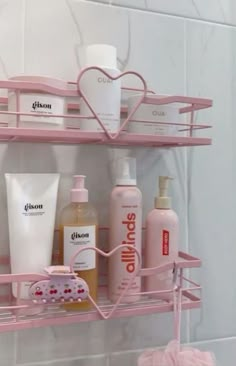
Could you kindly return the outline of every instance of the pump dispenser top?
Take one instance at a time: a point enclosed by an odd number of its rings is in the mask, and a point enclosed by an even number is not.
[[[169,180],[172,180],[173,178],[166,176],[159,176],[159,196],[155,198],[155,208],[158,209],[171,209],[171,199],[168,195],[168,186]]]
[[[87,46],[86,51],[86,66],[92,66],[96,65],[105,68],[109,68],[113,69],[117,68],[117,51],[115,47],[111,45],[105,44],[95,44]]]
[[[123,186],[136,186],[136,158],[126,157],[118,160],[117,165],[117,174],[116,185]]]
[[[88,190],[84,188],[86,176],[82,175],[76,175],[72,178],[74,178],[74,185],[72,189],[71,190],[71,202],[88,202]]]

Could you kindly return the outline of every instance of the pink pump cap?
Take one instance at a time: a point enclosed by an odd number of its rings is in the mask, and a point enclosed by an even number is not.
[[[71,202],[88,202],[88,190],[84,188],[84,184],[86,176],[82,175],[76,175],[72,178],[74,178],[74,185],[72,189],[71,190]]]

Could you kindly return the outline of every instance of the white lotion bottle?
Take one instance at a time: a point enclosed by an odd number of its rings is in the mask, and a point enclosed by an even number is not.
[[[80,89],[86,97],[94,110],[103,123],[107,131],[111,133],[114,133],[118,131],[120,127],[120,115],[121,93],[121,83],[120,79],[116,80],[111,79],[98,70],[88,70],[82,77],[80,83]],[[86,67],[97,66],[101,68],[113,77],[117,77],[121,73],[117,68],[117,52],[115,47],[105,44],[95,44],[87,47],[85,53]],[[80,130],[84,131],[101,132],[105,132],[96,119],[81,119],[80,126]],[[91,116],[92,113],[84,100],[81,97],[80,104],[80,114],[83,116]]]
[[[145,267],[148,268],[158,267],[167,263],[176,261],[178,257],[179,233],[179,222],[177,214],[171,209],[171,200],[167,194],[169,177],[163,176],[159,176],[159,196],[155,200],[155,208],[148,214],[146,222],[146,232],[145,255]],[[149,292],[154,291],[160,291],[171,290],[173,287],[173,271],[171,270],[159,274],[146,277],[145,290]],[[150,297],[165,299],[163,300],[169,300],[172,296],[170,292],[165,294],[154,294]]]
[[[8,214],[10,246],[11,274],[32,273],[44,273],[44,268],[51,264],[55,223],[57,197],[59,178],[59,174],[5,174],[7,193]],[[29,289],[32,283],[31,281],[22,283],[20,296],[21,302],[29,300]],[[17,298],[17,288],[16,283],[12,283],[13,297]]]
[[[119,250],[109,258],[109,268],[108,281],[109,299],[115,304],[119,297],[124,291],[138,267],[138,258],[135,252],[131,247],[127,248],[125,245],[131,246],[137,249],[141,255],[142,218],[142,195],[136,184],[136,160],[133,158],[118,159],[118,178],[116,184],[111,193],[110,200],[110,215],[109,248],[110,251],[120,245],[125,247]],[[136,276],[126,294],[122,300],[125,303],[130,303],[140,300],[139,292],[141,291],[141,278]]]

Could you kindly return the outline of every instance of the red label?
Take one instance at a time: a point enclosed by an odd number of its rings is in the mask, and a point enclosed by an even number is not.
[[[163,230],[162,233],[162,255],[164,256],[168,256],[169,254],[169,231],[165,230]]]

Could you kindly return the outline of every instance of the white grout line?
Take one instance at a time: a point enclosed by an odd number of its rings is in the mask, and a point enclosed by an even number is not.
[[[196,22],[212,25],[216,25],[226,27],[230,27],[235,28],[236,24],[230,23],[225,23],[220,21],[210,20],[200,19],[183,15],[172,14],[167,12],[148,9],[143,8],[134,8],[128,5],[114,4],[113,3],[112,7],[120,8],[143,12],[150,13],[172,18],[183,19]],[[102,6],[106,6],[110,4],[107,2],[98,2],[95,0],[79,0],[82,2],[91,3]]]
[[[185,169],[186,178],[185,182],[186,192],[186,223],[186,241],[187,243],[186,250],[189,254],[190,250],[189,235],[189,202],[188,177],[189,173],[188,156],[189,151],[186,147],[185,150],[185,163],[186,171]],[[184,24],[184,87],[185,95],[187,95],[187,42],[187,23],[185,19]],[[186,310],[186,342],[190,342],[191,333],[190,328],[191,319],[190,316],[190,310]],[[186,269],[186,274],[188,278],[190,275],[190,269]],[[186,120],[189,116],[185,116]]]
[[[22,27],[21,31],[22,35],[22,54],[21,65],[22,71],[21,71],[24,75],[25,71],[25,37],[26,19],[26,1],[28,0],[21,0],[22,2]]]
[[[215,343],[220,343],[226,341],[230,341],[234,340],[236,343],[236,336],[232,337],[229,337],[214,339],[199,341],[182,343],[183,347],[184,345],[187,346],[196,347],[201,345],[205,345]],[[111,355],[113,355],[117,356],[118,355],[122,355],[140,353],[148,349],[165,349],[166,345],[165,346],[149,347],[142,349],[129,350],[123,351],[112,352]]]
[[[66,365],[63,363],[66,362],[76,361],[85,360],[93,360],[100,359],[104,358],[107,361],[108,358],[106,354],[99,354],[95,355],[91,355],[77,356],[69,358],[49,359],[51,360],[41,361],[40,360],[36,361],[23,363],[16,363],[16,366],[43,366],[52,365],[52,363],[61,363],[62,366]],[[107,366],[109,366],[108,362],[106,362]]]
[[[13,365],[16,366],[17,366],[17,332],[14,332],[13,339],[13,344],[14,342],[13,349]]]
[[[106,360],[105,365],[105,366],[109,366],[109,355],[116,356],[122,355],[126,355],[140,353],[146,350],[147,348],[143,349],[139,349],[122,351],[113,352],[108,354],[106,354],[86,355],[69,358],[53,359],[45,361],[36,361],[24,363],[17,363],[13,366],[39,366],[37,365],[44,366],[50,365],[54,362],[60,362],[58,363],[83,360],[92,360],[100,359],[104,358]],[[189,345],[192,347],[196,347],[201,345],[205,345],[215,343],[220,343],[226,341],[230,341],[234,340],[236,343],[236,337],[227,337],[223,338],[213,339],[207,340],[187,343],[183,343],[183,345]],[[149,347],[153,349],[155,348],[160,349],[166,348],[165,347],[165,346],[160,346],[156,347]]]

